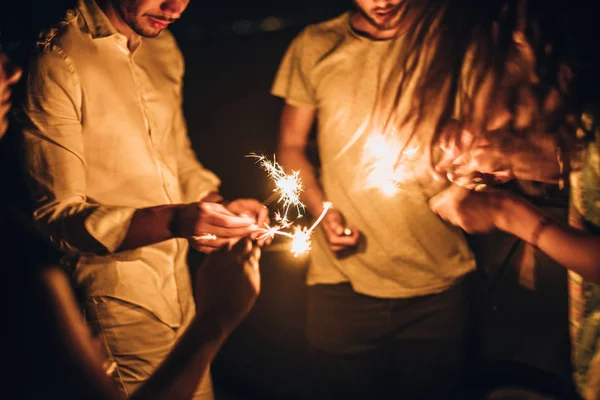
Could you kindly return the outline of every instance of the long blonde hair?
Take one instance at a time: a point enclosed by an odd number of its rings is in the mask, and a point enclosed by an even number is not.
[[[424,123],[431,132],[430,143],[431,147],[443,129],[453,118],[475,135],[486,132],[494,116],[495,106],[500,104],[514,116],[505,131],[517,135],[525,135],[530,131],[542,129],[572,136],[574,129],[567,116],[580,111],[585,96],[577,93],[574,77],[592,69],[584,58],[585,53],[575,45],[580,38],[574,32],[573,13],[569,16],[564,9],[555,9],[547,2],[528,0],[408,0],[404,22],[408,27],[400,43],[402,55],[387,78],[386,90],[394,92],[392,96],[388,93],[380,99],[382,113],[374,117],[385,126],[410,126],[407,143]],[[408,94],[410,85],[412,94],[409,103],[400,107],[400,99]]]

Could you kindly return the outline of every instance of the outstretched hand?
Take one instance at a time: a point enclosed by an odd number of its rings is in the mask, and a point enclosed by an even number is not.
[[[437,214],[443,219],[471,234],[489,232],[497,228],[499,219],[502,217],[501,200],[507,194],[494,190],[475,191],[456,185],[452,185],[447,189],[430,199],[429,204],[432,211]]]
[[[197,271],[195,295],[198,314],[217,321],[219,325],[225,332],[230,333],[245,317],[251,309],[260,291],[260,282],[259,261],[261,254],[260,248],[248,238],[244,238],[236,243],[230,250],[222,249],[209,255]]]

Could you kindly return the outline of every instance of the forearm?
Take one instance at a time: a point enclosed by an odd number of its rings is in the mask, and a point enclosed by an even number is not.
[[[295,147],[279,147],[277,156],[279,161],[285,168],[288,173],[291,171],[299,171],[304,189],[301,195],[301,200],[307,207],[311,214],[317,216],[323,211],[323,202],[327,200],[318,182],[313,166],[308,159],[304,149]]]
[[[219,324],[211,318],[206,316],[196,316],[173,350],[146,383],[132,395],[130,399],[191,399],[200,380],[206,373],[211,363],[227,336],[226,331],[220,328]]]
[[[163,206],[149,207],[136,210],[134,214],[124,239],[117,251],[126,251],[158,243],[179,236],[176,221],[177,211],[182,207],[179,205],[165,205]]]
[[[600,237],[595,235],[580,231],[555,221],[553,221],[539,230],[539,236],[535,238],[536,232],[545,217],[542,211],[519,199],[507,196],[503,198],[498,212],[502,215],[497,224],[498,228],[514,235],[528,242],[536,241],[537,248],[566,268],[577,273],[587,280],[600,284]]]
[[[38,313],[42,318],[44,340],[48,341],[49,349],[43,353],[47,358],[40,358],[41,362],[47,363],[48,368],[56,368],[57,364],[52,360],[61,359],[60,365],[65,369],[64,383],[65,387],[76,381],[81,395],[90,398],[110,400],[123,399],[118,389],[107,375],[102,366],[104,359],[100,352],[100,348],[93,341],[89,327],[85,325],[83,317],[79,311],[69,279],[60,267],[49,266],[32,276],[31,297],[36,303]]]

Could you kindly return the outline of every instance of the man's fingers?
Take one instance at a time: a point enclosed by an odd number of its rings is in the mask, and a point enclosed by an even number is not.
[[[6,81],[5,81],[7,85],[13,85],[17,83],[21,77],[22,75],[22,69],[18,67],[14,66],[13,66],[9,76],[7,77]]]
[[[257,225],[260,226],[264,226],[264,224],[268,224],[270,223],[269,212],[268,208],[264,206],[261,205],[257,220]]]
[[[207,224],[203,224],[196,228],[200,232],[209,232],[220,238],[229,239],[246,237],[257,231],[258,227],[253,224],[245,227],[239,228],[229,228],[221,226],[211,225]]]
[[[355,246],[358,242],[360,237],[360,233],[358,229],[354,228],[347,228],[343,229],[341,235],[334,235],[328,234],[327,239],[332,249],[335,247],[339,247],[343,248]]]
[[[193,237],[188,240],[194,249],[203,248],[220,249],[228,245],[230,241],[227,239],[219,238],[213,239],[195,238]]]
[[[326,231],[328,235],[342,235],[345,229],[341,221],[336,218],[330,218],[323,221],[323,226]]]
[[[201,223],[197,226],[196,230],[200,230],[204,229],[207,233],[211,233],[221,237],[237,237],[246,236],[257,229],[256,220],[253,218],[245,216],[236,216],[219,204],[211,203],[204,203],[199,206],[204,214],[201,217]]]
[[[220,215],[237,217],[241,218],[223,205],[219,203],[209,202],[203,202],[198,203],[198,206],[202,212],[208,215]],[[251,219],[250,217],[246,216],[245,218]]]
[[[195,250],[199,252],[201,252],[205,254],[210,254],[215,252],[219,250],[218,248],[209,247],[205,246],[198,246],[194,244],[191,244],[191,247]]]

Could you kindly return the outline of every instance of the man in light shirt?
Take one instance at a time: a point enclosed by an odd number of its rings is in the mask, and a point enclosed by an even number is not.
[[[109,1],[80,0],[53,29],[43,32],[28,72],[24,120],[25,162],[38,227],[50,242],[69,254],[75,283],[84,290],[86,316],[92,328],[102,341],[108,358],[117,364],[112,377],[127,397],[152,373],[169,352],[193,316],[195,309],[186,257],[188,242],[199,251],[209,252],[231,244],[242,237],[255,234],[256,228],[268,219],[266,208],[254,199],[241,199],[222,204],[218,192],[220,180],[199,163],[194,154],[187,133],[182,107],[183,58],[173,37],[166,29],[187,7],[189,0],[131,0]],[[212,388],[208,373],[198,387],[195,398],[212,398]]]

